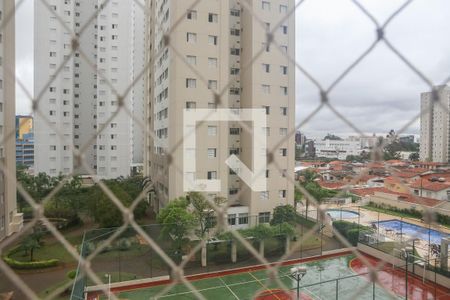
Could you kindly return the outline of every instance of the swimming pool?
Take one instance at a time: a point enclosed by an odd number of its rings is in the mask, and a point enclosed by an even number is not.
[[[327,213],[333,220],[350,219],[356,218],[360,215],[358,214],[360,213],[352,211],[348,210],[330,209],[326,211],[328,212]]]
[[[373,222],[373,224],[377,224],[381,228],[388,229],[392,230],[396,232],[400,232],[411,237],[416,237],[425,241],[428,242],[429,238],[431,243],[436,244],[441,244],[441,239],[445,237],[450,237],[450,235],[431,229],[399,220],[385,220],[387,221]]]

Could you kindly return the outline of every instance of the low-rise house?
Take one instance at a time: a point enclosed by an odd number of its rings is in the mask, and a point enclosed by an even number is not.
[[[422,197],[409,194],[401,193],[395,193],[391,191],[387,192],[380,192],[376,191],[373,195],[369,196],[369,201],[374,203],[378,205],[386,205],[398,208],[399,209],[415,209],[419,211],[423,211],[428,208],[434,208],[441,207],[442,201],[425,197]]]
[[[422,178],[416,181],[410,185],[411,190],[413,191],[414,195],[422,196],[445,201],[450,201],[450,182],[429,181]]]

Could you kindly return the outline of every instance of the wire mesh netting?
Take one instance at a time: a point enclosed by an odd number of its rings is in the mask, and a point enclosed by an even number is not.
[[[26,233],[39,224],[78,262],[77,272],[74,279],[43,297],[53,299],[72,286],[72,299],[84,299],[86,286],[100,286],[105,295],[109,294],[103,274],[114,272],[119,274],[115,281],[170,275],[172,281],[156,294],[155,298],[163,297],[177,285],[181,284],[197,298],[206,298],[193,283],[185,277],[189,274],[218,270],[225,264],[230,262],[233,245],[237,245],[237,266],[242,266],[259,264],[264,265],[269,280],[254,290],[253,296],[268,290],[271,283],[286,291],[293,289],[277,275],[283,260],[321,255],[326,251],[347,248],[359,259],[366,268],[367,282],[348,290],[339,290],[339,284],[352,278],[333,279],[322,284],[336,290],[336,298],[361,299],[362,295],[375,296],[375,283],[378,291],[389,297],[397,297],[394,291],[381,283],[377,275],[387,266],[386,260],[374,264],[354,246],[357,241],[394,255],[397,248],[401,257],[410,246],[414,254],[426,258],[420,265],[417,259],[411,262],[412,267],[433,269],[435,273],[448,274],[448,269],[442,270],[435,249],[439,243],[432,241],[438,215],[448,215],[448,211],[428,206],[419,195],[411,193],[419,210],[423,213],[423,229],[408,232],[406,238],[402,226],[399,232],[380,220],[380,213],[371,224],[358,219],[356,240],[334,226],[325,227],[330,220],[327,211],[328,207],[309,193],[303,183],[273,159],[268,164],[284,175],[286,182],[297,189],[312,208],[299,213],[294,238],[286,246],[286,234],[281,227],[266,243],[266,251],[261,250],[261,241],[234,228],[226,212],[230,204],[226,202],[219,205],[213,200],[208,200],[214,215],[211,232],[221,230],[228,234],[212,240],[210,235],[190,241],[187,253],[179,253],[160,240],[160,225],[139,225],[133,213],[140,203],[146,200],[151,191],[157,198],[167,193],[154,183],[154,179],[144,186],[136,198],[126,206],[104,181],[96,180],[95,184],[109,200],[111,206],[117,207],[123,222],[119,228],[94,230],[86,232],[79,247],[75,247],[51,220],[44,215],[44,207],[77,173],[65,174],[44,198],[38,201],[24,187],[22,182],[17,181],[17,192],[32,209],[32,216],[21,231],[0,243],[0,251],[3,255],[9,247],[24,237]],[[14,78],[14,70],[5,70],[5,77],[12,76],[32,104],[33,114],[46,122],[60,140],[65,141],[69,139],[60,128],[55,128],[46,111],[42,111],[40,104],[46,91],[60,77],[71,58],[76,57],[82,61],[109,87],[118,107],[96,131],[96,135],[79,147],[73,149],[72,158],[75,166],[84,168],[86,174],[95,175],[96,171],[87,163],[85,154],[91,144],[111,126],[118,114],[123,114],[132,119],[135,127],[143,131],[149,140],[157,139],[157,135],[144,120],[137,117],[126,102],[127,97],[137,82],[143,78],[148,81],[152,69],[166,49],[183,62],[195,77],[206,86],[214,85],[198,68],[187,61],[182,50],[175,47],[171,35],[181,28],[188,14],[205,0],[188,1],[187,8],[168,30],[160,33],[162,50],[150,57],[136,78],[131,79],[123,90],[117,90],[114,83],[97,68],[97,64],[91,61],[79,39],[90,25],[110,3],[110,0],[100,1],[90,17],[74,31],[53,8],[54,0],[36,0],[48,10],[56,22],[69,33],[69,53],[55,71],[40,93],[32,93],[19,78]],[[291,64],[317,88],[317,108],[287,132],[275,146],[267,151],[269,157],[279,151],[279,145],[289,140],[324,108],[330,109],[336,117],[349,126],[358,136],[365,137],[364,131],[333,106],[332,93],[351,72],[381,44],[391,51],[411,72],[419,77],[432,93],[432,102],[448,113],[443,97],[436,87],[445,85],[450,81],[450,77],[442,78],[442,82],[434,82],[399,50],[386,35],[392,22],[405,11],[415,0],[402,1],[386,20],[380,22],[361,1],[350,1],[373,25],[374,37],[372,43],[327,86],[305,69],[295,56],[290,55],[276,37],[276,32],[282,24],[294,19],[296,13],[307,1],[290,1],[284,16],[272,29],[268,28],[256,5],[256,1],[242,0],[237,3],[240,10],[250,16],[265,33],[262,47],[255,55],[240,63],[240,74],[245,73],[270,46]],[[398,176],[393,167],[380,160],[384,147],[407,129],[422,116],[430,114],[430,104],[391,136],[375,146],[370,160],[381,163],[383,168],[393,176]],[[0,260],[1,273],[20,290],[24,298],[37,299],[38,295],[4,260]],[[153,6],[167,1],[129,1],[145,12],[147,23],[152,19]],[[222,97],[237,84],[233,80],[223,85],[223,89],[217,92],[212,89],[211,95],[220,105]],[[14,19],[14,10],[3,13],[0,28],[2,32]],[[16,180],[16,174],[4,161],[0,161],[0,167],[5,177]],[[183,168],[172,158],[169,150],[164,161],[183,175]],[[15,128],[3,134],[2,145],[15,142]],[[208,269],[199,267],[202,252],[206,246],[207,250]],[[246,224],[267,223],[259,216],[249,216]],[[349,186],[371,171],[370,166],[349,181]],[[25,0],[16,1],[16,11],[20,10]],[[244,184],[236,197],[243,195],[248,188]],[[345,196],[349,189],[345,188],[334,197]],[[397,219],[401,226],[407,224],[407,220]],[[249,126],[245,123],[237,121],[243,129]],[[351,206],[351,210],[361,212],[359,207]],[[133,251],[134,261],[129,258],[129,251]],[[117,299],[116,295],[110,294],[111,299]],[[313,289],[311,284],[303,289]],[[183,138],[175,145],[183,143]],[[313,297],[321,298],[314,293]]]

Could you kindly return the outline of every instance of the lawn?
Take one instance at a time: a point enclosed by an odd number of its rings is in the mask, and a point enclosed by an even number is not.
[[[67,278],[62,281],[58,283],[47,288],[39,293],[38,296],[42,299],[47,297],[58,289],[66,285],[70,285],[69,288],[68,288],[59,295],[52,299],[57,300],[63,300],[67,299],[70,295],[71,286],[73,282],[71,279]]]
[[[34,250],[34,261],[37,261],[53,259],[58,259],[62,263],[73,263],[78,262],[66,249],[61,243],[52,236],[46,236],[43,240],[43,245],[38,249]],[[30,261],[30,256],[26,254],[21,250],[13,251],[9,256],[13,259],[20,261],[26,262]],[[82,233],[74,235],[69,235],[65,237],[69,243],[75,246],[80,245],[82,241]],[[15,247],[20,247],[20,243],[19,245]]]

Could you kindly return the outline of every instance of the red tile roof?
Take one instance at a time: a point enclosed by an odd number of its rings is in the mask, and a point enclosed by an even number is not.
[[[450,183],[444,182],[431,182],[427,180],[417,180],[411,184],[410,187],[415,188],[423,189],[437,192],[445,189],[449,189],[450,187]]]
[[[391,194],[396,195],[398,196],[398,200],[409,202],[411,203],[433,207],[437,205],[443,203],[441,202],[443,201],[430,198],[415,196],[411,194],[399,193],[391,191],[387,191],[389,192],[378,192],[381,194]]]
[[[391,175],[393,176],[403,178],[412,178],[418,176],[419,176],[419,174],[414,172],[408,172],[404,171],[402,172],[396,172]]]
[[[352,189],[351,188],[350,193],[356,194],[355,195],[363,197],[368,195],[372,195],[376,192],[384,192],[388,193],[389,191],[389,190],[383,187],[372,187],[368,188],[362,188]]]
[[[342,189],[347,184],[344,182],[334,182],[318,181],[318,184],[322,187],[328,189]]]

